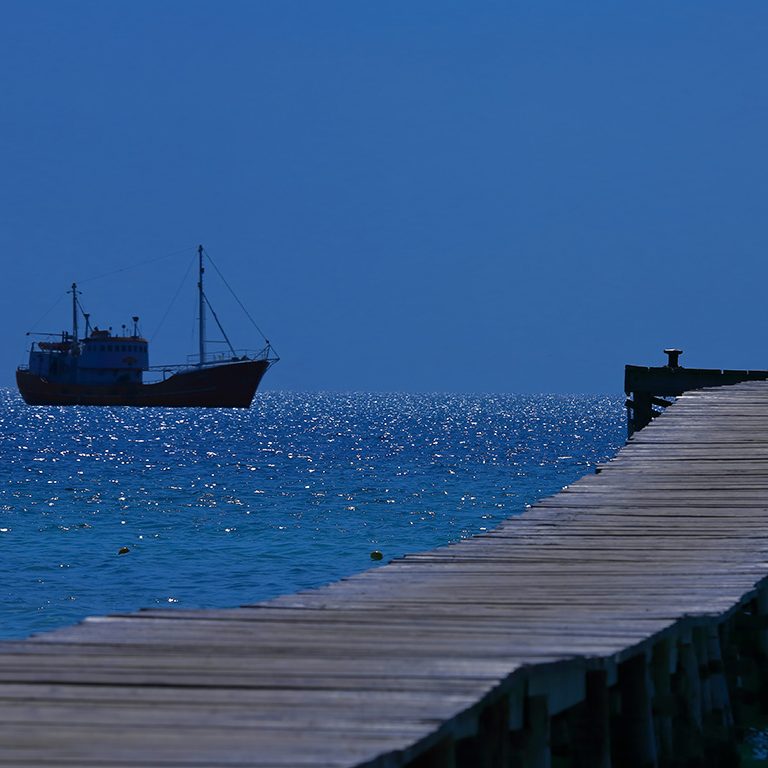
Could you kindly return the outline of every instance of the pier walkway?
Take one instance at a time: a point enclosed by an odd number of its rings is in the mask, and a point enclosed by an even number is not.
[[[485,535],[405,558],[327,586],[236,610],[157,610],[99,618],[23,641],[0,643],[0,766],[253,766],[273,768],[590,765],[598,768],[665,765],[728,742],[742,706],[760,693],[760,656],[768,647],[764,585],[768,572],[768,383],[750,383],[688,393],[633,438],[610,463]]]

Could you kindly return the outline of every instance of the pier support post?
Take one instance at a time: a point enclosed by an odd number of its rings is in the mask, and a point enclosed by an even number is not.
[[[629,407],[628,436],[630,436],[649,424],[653,418],[652,396],[645,393],[635,392],[632,397],[631,406]]]
[[[709,724],[713,707],[713,698],[709,663],[707,629],[703,627],[696,627],[693,631],[693,640],[699,672],[699,676],[701,691],[701,707],[702,725]]]
[[[739,713],[738,721],[740,725],[745,721],[756,717],[762,718],[768,710],[768,636],[768,616],[764,591],[761,589],[756,598],[745,605],[743,609],[733,617],[730,623],[731,635],[730,654],[735,660],[737,691],[735,705]]]
[[[547,697],[543,695],[529,696],[525,697],[523,729],[514,734],[514,741],[512,753],[512,765],[519,765],[528,768],[551,768],[550,731],[550,721]]]
[[[706,759],[706,764],[714,767],[737,766],[739,761],[734,734],[734,724],[729,695],[725,674],[719,629],[717,625],[711,623],[701,631],[702,642],[706,644],[708,683],[711,707],[704,720],[704,732]]]
[[[651,663],[651,678],[653,685],[653,696],[652,705],[659,760],[662,765],[674,757],[674,736],[673,719],[676,709],[676,702],[672,693],[672,642],[666,638],[659,641],[653,649]]]
[[[718,628],[723,668],[723,673],[728,693],[729,701],[734,728],[743,720],[741,714],[741,682],[739,650],[735,625],[736,619],[732,615],[727,621],[722,623]]]
[[[681,762],[700,760],[702,753],[702,735],[703,731],[701,693],[701,684],[699,664],[692,636],[690,631],[679,638],[677,645],[677,667],[672,679],[672,692],[677,702],[674,725],[674,753]]]
[[[620,711],[616,719],[615,737],[612,741],[612,756],[614,765],[630,768],[655,768],[658,764],[651,704],[648,666],[645,655],[641,653],[620,664],[618,668],[618,684],[620,700]]]
[[[764,621],[768,618],[768,587],[762,586],[758,592],[756,602],[756,613],[758,617]],[[761,627],[759,631],[759,646],[760,650],[764,655],[768,656],[768,623],[765,627]]]
[[[455,768],[494,768],[510,766],[511,761],[511,748],[509,730],[510,709],[508,696],[501,696],[498,700],[485,707],[479,715],[476,735],[457,741],[455,751]]]
[[[610,699],[607,681],[607,673],[604,669],[586,672],[584,701],[578,708],[572,719],[572,734],[570,754],[570,768],[611,768],[610,713]]]
[[[716,625],[712,624],[707,629],[707,641],[711,690],[712,694],[713,715],[718,727],[725,730],[725,740],[730,740],[734,722],[727,682],[725,675],[724,662],[719,629]]]

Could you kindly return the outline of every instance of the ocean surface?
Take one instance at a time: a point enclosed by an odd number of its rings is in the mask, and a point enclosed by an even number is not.
[[[22,637],[81,620],[84,616],[149,607],[231,607],[314,586],[378,565],[405,553],[425,550],[485,531],[583,475],[614,454],[626,439],[623,398],[567,396],[258,393],[250,410],[27,407],[12,389],[0,391],[0,638]],[[373,549],[384,553],[379,564],[370,559]]]

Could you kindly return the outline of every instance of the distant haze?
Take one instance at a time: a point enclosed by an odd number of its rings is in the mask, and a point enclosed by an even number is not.
[[[768,173],[768,5],[762,2],[631,3],[267,0],[257,2],[5,0],[0,31],[0,246],[3,280],[0,386],[12,386],[15,366],[26,359],[27,331],[67,329],[72,319],[66,289],[76,279],[94,323],[116,329],[138,314],[144,335],[152,337],[202,242],[284,359],[264,377],[264,390],[619,393],[624,362],[660,364],[664,346],[683,347],[683,366],[768,368],[766,301]],[[190,274],[150,351],[155,363],[181,362],[194,349],[194,276]],[[236,347],[259,346],[252,326],[210,273],[214,305]],[[96,280],[101,275],[164,256],[169,257]]]

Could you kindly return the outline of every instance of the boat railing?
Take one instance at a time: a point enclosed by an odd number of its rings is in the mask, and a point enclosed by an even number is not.
[[[232,350],[228,350],[217,352],[207,352],[203,367],[211,365],[218,365],[222,363],[252,360],[268,360],[274,363],[279,359],[272,349],[271,345],[267,344],[264,348],[258,350],[250,349],[234,349],[234,355]],[[200,367],[200,358],[199,354],[191,354],[186,357],[187,366]]]
[[[215,366],[230,362],[241,362],[265,360],[271,363],[277,362],[279,358],[270,345],[268,345],[260,350],[246,349],[236,349],[234,356],[231,351],[215,353],[209,353],[201,367],[199,355],[187,355],[187,362],[183,364],[150,366],[147,370],[166,374],[204,367]]]

